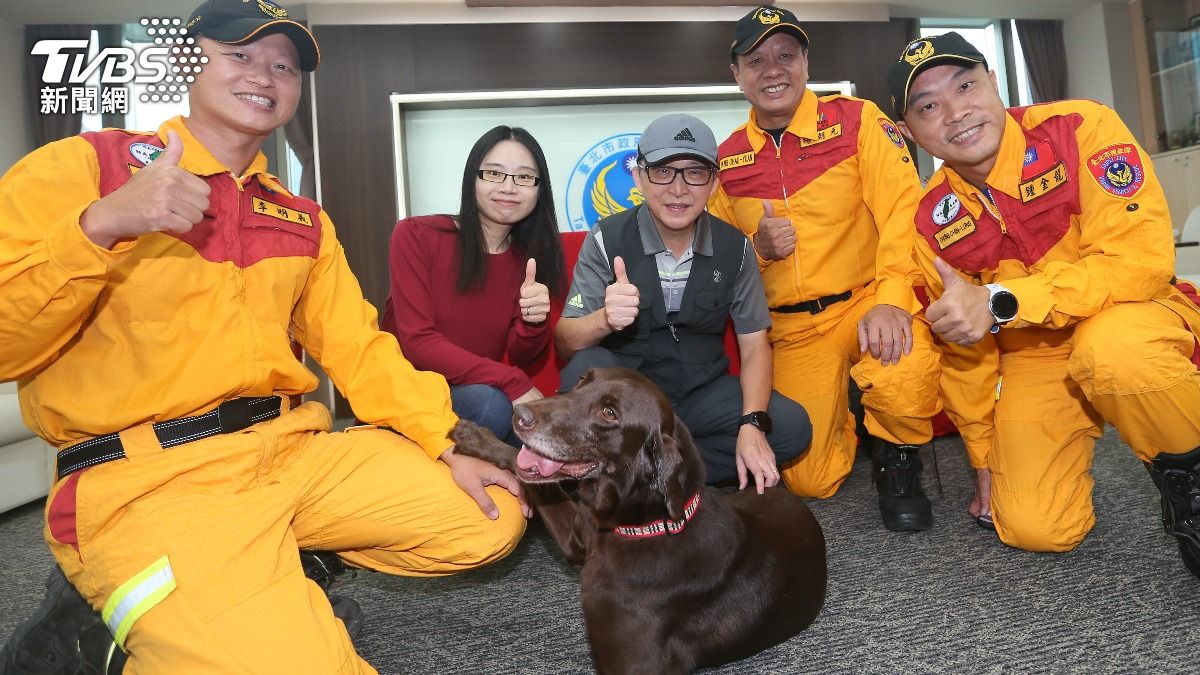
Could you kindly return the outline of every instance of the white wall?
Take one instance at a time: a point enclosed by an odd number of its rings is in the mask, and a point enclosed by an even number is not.
[[[0,98],[0,174],[33,148],[33,133],[28,117],[24,78],[24,67],[26,56],[24,52],[24,36],[22,26],[9,23],[0,18],[0,92],[5,93]]]
[[[1105,16],[1104,3],[1097,3],[1073,17],[1064,20],[1064,37],[1068,77],[1067,98],[1082,98],[1095,100],[1110,106],[1114,106],[1114,100]]]
[[[1110,2],[1097,2],[1076,15],[1064,20],[1064,36],[1068,76],[1067,98],[1079,98],[1095,100],[1115,109],[1143,146],[1149,147],[1143,128],[1129,7],[1125,0],[1117,0]]]

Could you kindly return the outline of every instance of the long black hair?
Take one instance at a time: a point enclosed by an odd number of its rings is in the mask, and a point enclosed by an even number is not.
[[[537,201],[531,213],[512,227],[510,243],[526,258],[533,258],[536,262],[537,280],[547,286],[553,297],[560,297],[566,292],[564,263],[549,173],[543,151],[535,139],[523,128],[502,125],[493,128],[480,137],[471,150],[466,161],[463,174],[460,209],[456,218],[460,227],[458,250],[460,261],[457,288],[460,293],[481,285],[486,275],[487,247],[476,201],[476,189],[477,173],[486,154],[502,140],[512,140],[524,146],[534,158],[539,178]]]

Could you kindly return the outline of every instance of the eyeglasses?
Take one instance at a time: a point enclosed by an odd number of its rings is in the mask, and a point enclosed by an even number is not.
[[[701,186],[706,185],[711,181],[714,169],[706,167],[692,167],[678,168],[667,165],[650,167],[641,165],[651,183],[662,185],[667,185],[673,183],[677,175],[682,175],[685,183],[692,186]]]
[[[529,187],[533,187],[539,185],[540,181],[540,177],[528,174],[509,174],[501,171],[481,169],[477,171],[477,177],[484,181],[496,183],[501,183],[505,182],[506,178],[512,178],[514,184],[518,186]]]

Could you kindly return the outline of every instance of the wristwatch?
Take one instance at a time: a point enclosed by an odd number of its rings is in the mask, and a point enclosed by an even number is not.
[[[742,416],[739,421],[739,427],[746,424],[751,424],[760,430],[765,434],[771,433],[772,429],[772,420],[766,411],[754,411]]]
[[[995,322],[991,329],[992,334],[998,332],[1000,325],[1014,319],[1018,311],[1018,302],[1016,296],[1001,284],[993,283],[983,286],[989,291],[989,310]]]

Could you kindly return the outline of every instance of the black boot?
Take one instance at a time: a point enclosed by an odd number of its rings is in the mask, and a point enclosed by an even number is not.
[[[0,673],[7,675],[117,675],[124,669],[126,654],[118,648],[99,614],[92,609],[66,578],[61,569],[55,566],[46,582],[47,592],[41,604],[32,616],[17,628],[0,655]]]
[[[1185,565],[1193,575],[1200,578],[1200,447],[1185,454],[1160,454],[1145,465],[1161,494],[1162,521],[1165,531],[1176,538]]]
[[[326,592],[336,617],[342,620],[351,639],[355,640],[360,633],[364,624],[364,615],[358,602],[346,596],[331,594],[328,592],[338,577],[346,573],[348,569],[340,557],[330,551],[300,551],[300,556],[305,575],[312,580]]]
[[[885,527],[892,531],[923,531],[932,527],[932,514],[931,505],[922,488],[921,481],[922,463],[919,456],[919,446],[895,444],[877,439],[874,461],[874,476],[877,489],[880,495],[880,507]]]

